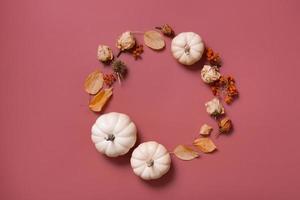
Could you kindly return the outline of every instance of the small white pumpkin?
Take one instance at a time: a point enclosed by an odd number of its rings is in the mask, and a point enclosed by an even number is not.
[[[191,65],[195,63],[200,60],[204,51],[204,44],[200,36],[197,34],[193,32],[185,32],[178,34],[172,41],[171,46],[171,50],[174,57],[181,63],[185,65]]]
[[[161,177],[168,172],[170,168],[171,160],[170,155],[167,150],[164,146],[154,141],[151,141],[140,144],[133,152],[132,155],[130,162],[132,167],[135,174],[145,180],[157,179]]]
[[[91,138],[94,143],[97,150],[102,153],[110,157],[115,157],[126,154],[134,145],[136,141],[137,130],[135,125],[127,115],[125,114],[114,112],[101,115],[96,121],[91,130],[92,133]]]

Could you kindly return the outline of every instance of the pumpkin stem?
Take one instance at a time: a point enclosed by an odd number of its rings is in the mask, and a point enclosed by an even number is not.
[[[147,161],[146,160],[147,167],[152,167],[154,163],[154,161],[155,160],[151,159]]]
[[[115,137],[113,134],[109,134],[107,138],[105,139],[108,141],[114,141]]]
[[[189,54],[190,50],[190,46],[189,45],[185,45],[184,50],[185,53],[188,54]]]

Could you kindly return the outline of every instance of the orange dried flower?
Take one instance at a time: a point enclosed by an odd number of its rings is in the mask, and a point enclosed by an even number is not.
[[[213,51],[212,48],[207,48],[206,51],[206,58],[208,62],[212,65],[221,66],[222,62],[221,64],[221,59],[219,55],[219,53]]]
[[[222,97],[223,96],[225,103],[230,104],[232,103],[235,98],[239,95],[239,93],[235,84],[235,81],[233,77],[231,76],[226,76],[228,77],[222,76],[221,75],[220,79],[211,84],[211,88],[213,95]]]

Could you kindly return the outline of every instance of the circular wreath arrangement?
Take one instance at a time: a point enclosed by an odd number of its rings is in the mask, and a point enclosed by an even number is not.
[[[111,48],[106,45],[98,45],[97,59],[106,65],[111,66],[112,73],[104,73],[97,69],[86,77],[84,85],[86,92],[91,95],[89,106],[90,110],[97,112],[101,112],[113,93],[112,86],[118,79],[119,84],[126,76],[128,69],[125,63],[118,58],[123,53],[129,53],[133,56],[135,60],[140,59],[143,52],[143,45],[139,44],[135,36],[138,34],[144,34],[144,44],[151,49],[157,51],[161,50],[166,46],[164,36],[171,38],[171,51],[174,58],[183,65],[188,66],[192,65],[199,61],[204,55],[205,63],[201,71],[200,78],[211,88],[214,98],[205,104],[207,112],[217,121],[219,129],[217,137],[221,134],[229,134],[232,130],[232,122],[229,118],[225,116],[225,110],[221,102],[222,101],[230,105],[239,94],[233,77],[221,75],[220,70],[222,63],[221,57],[210,48],[206,48],[202,39],[197,33],[191,32],[183,32],[176,35],[173,29],[167,23],[153,30],[142,32],[137,32],[127,31],[121,34],[117,41],[116,45],[119,51],[116,57]],[[177,145],[171,153],[160,143],[153,141],[148,141],[140,144],[133,150],[130,161],[134,173],[138,176],[145,180],[157,179],[161,177],[169,171],[171,163],[171,154],[182,160],[192,160],[199,157],[199,152],[208,153],[214,152],[217,148],[210,136],[213,129],[209,124],[203,124],[200,128],[199,137],[193,141],[190,146],[184,145]],[[116,112],[112,112],[100,115],[92,127],[91,132],[91,138],[97,150],[109,157],[115,157],[124,155],[135,145],[137,137],[137,129],[135,124],[128,115]]]

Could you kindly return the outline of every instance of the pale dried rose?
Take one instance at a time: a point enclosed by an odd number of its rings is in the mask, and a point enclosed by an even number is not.
[[[134,47],[136,43],[136,41],[133,34],[129,31],[125,31],[127,32],[122,33],[122,35],[118,38],[116,47],[119,48],[121,51],[128,50]]]
[[[193,145],[200,149],[202,152],[206,153],[210,153],[214,151],[215,149],[216,151],[216,147],[212,140],[206,137],[204,138],[200,138],[196,139],[193,143]]]
[[[160,50],[164,48],[165,46],[165,42],[163,37],[159,32],[152,30],[145,32],[144,35],[144,41],[145,45],[155,50]]]
[[[84,87],[86,92],[90,94],[94,94],[98,93],[98,92],[103,86],[103,82],[104,82],[103,78],[103,74],[98,70],[96,70],[89,74],[84,83]]]
[[[107,88],[109,89],[101,90],[99,93],[92,97],[91,101],[90,99],[89,107],[92,111],[96,112],[100,112],[106,103],[110,98],[112,94],[112,88]]]
[[[206,124],[203,124],[200,129],[200,135],[206,136],[210,135],[211,131],[212,132],[213,129],[214,128]]]
[[[177,157],[182,160],[191,160],[196,158],[200,156],[199,155],[198,152],[194,151],[192,148],[182,145],[178,145],[174,150],[173,152],[176,156]]]
[[[218,123],[220,133],[229,133],[232,129],[232,121],[227,117],[223,119]]]
[[[218,80],[220,78],[221,74],[219,72],[217,67],[216,66],[204,65],[204,66],[201,71],[201,76],[202,80],[206,83],[213,83],[213,82]]]
[[[218,98],[215,98],[205,104],[206,108],[206,110],[210,115],[214,116],[218,116],[224,114],[225,112],[224,108]]]
[[[110,47],[109,47],[105,45],[99,45],[98,48],[97,55],[97,59],[102,62],[108,62],[112,60],[113,60],[113,53]]]

